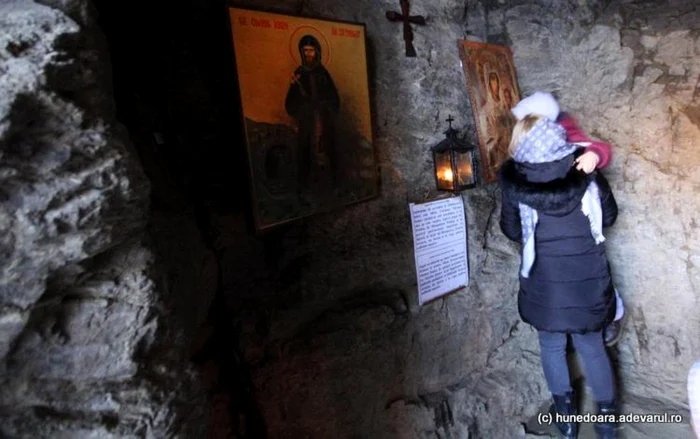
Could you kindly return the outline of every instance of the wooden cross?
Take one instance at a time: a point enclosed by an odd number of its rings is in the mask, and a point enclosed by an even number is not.
[[[406,53],[406,57],[417,57],[416,52],[412,42],[413,40],[413,32],[411,27],[411,23],[422,25],[426,24],[425,18],[419,15],[413,16],[409,15],[409,9],[410,5],[408,0],[400,0],[401,10],[401,14],[394,11],[386,11],[386,18],[393,22],[403,21],[403,37],[405,41]]]

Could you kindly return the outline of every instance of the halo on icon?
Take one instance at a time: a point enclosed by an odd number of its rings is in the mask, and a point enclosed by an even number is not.
[[[298,45],[300,40],[307,35],[313,36],[318,42],[321,48],[321,60],[323,65],[327,67],[330,63],[331,60],[330,45],[324,33],[315,27],[307,26],[302,26],[296,29],[295,29],[290,38],[289,43],[289,51],[292,58],[295,62],[298,65],[302,64],[301,55],[300,56]]]

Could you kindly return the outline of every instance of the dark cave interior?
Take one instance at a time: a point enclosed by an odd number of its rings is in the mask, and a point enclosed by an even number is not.
[[[247,159],[244,146],[239,101],[226,4],[221,2],[192,1],[116,2],[97,0],[98,21],[106,36],[110,51],[117,119],[126,126],[151,184],[151,212],[193,211],[203,241],[219,258],[216,231],[211,225],[210,212],[243,215],[249,234],[254,235],[250,205]],[[214,410],[213,430],[217,437],[240,437],[265,438],[265,428],[255,406],[252,385],[235,347],[235,320],[222,287],[219,272],[219,286],[196,351],[192,353],[192,362],[197,365],[209,387],[210,401]],[[267,253],[275,254],[278,239],[273,235],[259,237]]]

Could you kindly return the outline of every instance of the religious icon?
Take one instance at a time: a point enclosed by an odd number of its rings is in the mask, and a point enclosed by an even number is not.
[[[328,159],[331,176],[335,183],[338,172],[337,155],[335,149],[335,137],[334,128],[340,105],[338,93],[331,76],[321,62],[322,49],[317,39],[311,35],[304,35],[298,43],[302,64],[296,68],[285,100],[285,106],[287,113],[295,119],[298,128],[297,157],[297,165],[300,190],[309,187],[310,165],[313,161],[312,154],[325,155]]]
[[[298,17],[230,7],[229,11],[252,185],[253,206],[257,229],[262,230],[319,212],[372,198],[378,195],[378,178],[372,136],[364,24],[359,24]]]
[[[469,41],[459,41],[460,56],[465,74],[478,135],[485,183],[496,181],[497,170],[508,157],[508,147],[515,122],[510,110],[520,99],[511,50],[507,47]]]

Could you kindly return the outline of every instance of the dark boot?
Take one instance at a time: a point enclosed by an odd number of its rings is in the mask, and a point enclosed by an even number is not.
[[[619,341],[621,334],[624,317],[622,319],[618,320],[612,322],[604,328],[604,342],[607,347],[611,347],[615,345]]]
[[[573,392],[569,392],[564,395],[553,395],[553,403],[550,407],[549,411],[553,418],[552,420],[561,434],[566,439],[573,439],[577,438],[578,426],[575,422],[556,422],[556,414],[567,415],[572,415],[576,414],[576,407]]]
[[[598,439],[617,439],[617,422],[604,422],[596,423],[594,427]],[[617,409],[615,401],[605,402],[598,403],[598,415],[617,416]]]

